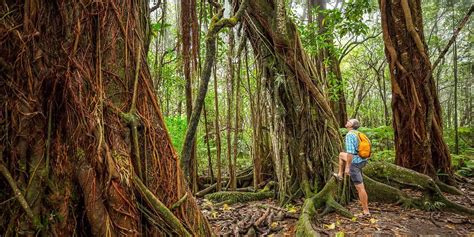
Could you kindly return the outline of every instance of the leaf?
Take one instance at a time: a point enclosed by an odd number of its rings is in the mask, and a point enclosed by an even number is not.
[[[213,207],[213,203],[209,200],[205,199],[204,200],[203,206],[211,207],[212,208]]]
[[[224,204],[223,207],[223,211],[228,211],[232,208],[227,204]]]
[[[323,224],[324,228],[331,230],[335,229],[335,223],[333,223],[329,225],[325,224],[324,225]]]
[[[278,225],[278,222],[272,222],[271,224],[271,228],[275,228],[278,227],[279,223]]]
[[[345,233],[342,231],[338,232],[335,234],[335,237],[344,237]]]
[[[217,218],[217,214],[219,214],[217,212],[213,210],[212,212],[211,210],[211,214],[213,218]]]
[[[374,218],[372,218],[369,220],[371,224],[374,224],[378,222],[378,220]]]
[[[357,220],[357,217],[352,217],[351,221],[354,222],[358,221]]]
[[[339,220],[336,221],[336,226],[340,226],[341,224]]]
[[[445,227],[452,229],[455,229],[455,226],[450,224],[446,224]]]
[[[297,211],[298,210],[294,207],[290,207],[289,209],[288,207],[288,212],[291,213],[296,213]]]

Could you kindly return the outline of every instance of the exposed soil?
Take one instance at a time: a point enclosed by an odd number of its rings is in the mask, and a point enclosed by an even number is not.
[[[324,234],[331,236],[408,236],[420,235],[441,236],[474,236],[474,218],[435,210],[431,211],[425,211],[414,209],[408,209],[395,205],[376,203],[368,203],[372,214],[370,217],[360,217],[361,210],[358,202],[354,201],[345,207],[358,217],[350,219],[341,216],[335,213],[328,214],[321,219],[321,223],[313,223],[313,228]],[[296,221],[299,216],[302,200],[285,207],[279,207],[277,202],[271,199],[260,201],[216,207],[208,201],[199,198],[198,202],[216,234],[222,236],[295,236]],[[457,196],[446,194],[452,201],[474,208],[474,188],[473,180],[460,186],[465,195]]]

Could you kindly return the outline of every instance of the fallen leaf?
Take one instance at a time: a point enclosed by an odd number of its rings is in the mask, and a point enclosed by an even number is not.
[[[455,227],[455,226],[450,224],[446,224],[445,227],[452,229],[456,228]]]
[[[217,212],[215,211],[211,211],[211,214],[213,218],[217,218]]]
[[[224,204],[223,207],[223,211],[228,211],[232,208],[227,204]]]
[[[338,232],[335,234],[335,237],[344,237],[345,233],[342,231]]]
[[[374,224],[378,222],[378,220],[373,218],[372,218],[369,220],[371,224]]]
[[[278,222],[272,222],[271,224],[271,228],[275,228],[278,227],[279,223],[278,225]]]
[[[357,217],[352,217],[351,221],[354,222],[358,221],[357,220]]]
[[[204,199],[204,204],[202,205],[212,207],[213,205],[213,204],[210,200],[206,199]]]
[[[340,226],[341,224],[339,220],[336,221],[336,226]]]
[[[333,223],[329,225],[325,224],[324,225],[323,224],[324,228],[331,230],[335,229],[335,223]]]
[[[289,209],[288,207],[288,212],[291,213],[296,213],[297,211],[298,210],[294,207],[290,207]]]

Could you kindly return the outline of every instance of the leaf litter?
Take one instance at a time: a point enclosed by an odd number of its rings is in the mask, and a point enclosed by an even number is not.
[[[352,218],[346,218],[332,212],[320,219],[321,223],[313,223],[313,227],[324,236],[334,236],[338,237],[347,236],[406,236],[423,235],[446,236],[474,236],[474,218],[446,212],[435,211],[431,212],[415,209],[407,209],[397,205],[369,202],[370,217],[360,216],[361,210],[359,203],[355,200],[345,207],[356,215]],[[216,206],[210,201],[203,199],[197,199],[198,203],[201,207],[203,213],[208,219],[213,229],[214,233],[218,236],[295,236],[297,222],[303,201],[299,200],[295,203],[280,207],[274,199],[229,205]],[[460,188],[465,194],[461,196],[445,194],[449,199],[472,208],[474,207],[474,182],[471,178],[469,183],[461,184]]]

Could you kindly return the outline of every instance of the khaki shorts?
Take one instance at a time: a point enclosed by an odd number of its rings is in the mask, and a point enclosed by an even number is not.
[[[367,163],[367,161],[362,161],[364,162],[356,163],[351,163],[350,170],[350,176],[355,185],[363,183],[363,177],[362,172],[363,166],[364,168]]]

